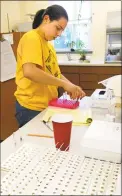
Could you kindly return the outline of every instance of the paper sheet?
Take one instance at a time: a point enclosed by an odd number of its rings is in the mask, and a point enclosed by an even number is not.
[[[60,108],[62,109],[57,108],[59,109],[48,108],[46,112],[42,118],[41,121],[43,121],[43,120],[47,122],[48,122],[49,119],[49,123],[51,121],[51,117],[55,114],[59,114],[57,113],[64,114],[69,114],[73,116],[73,125],[75,126],[79,126],[84,124],[89,125],[90,122],[91,124],[92,120],[92,116],[91,109],[84,110],[78,109],[80,108],[76,109],[64,109]]]
[[[1,43],[0,41],[1,47],[1,72],[0,81],[3,82],[10,79],[15,77],[16,67],[16,61],[13,51],[9,42],[7,41],[2,41]]]
[[[13,34],[12,33],[10,34],[4,34],[1,36],[11,44],[13,44]]]

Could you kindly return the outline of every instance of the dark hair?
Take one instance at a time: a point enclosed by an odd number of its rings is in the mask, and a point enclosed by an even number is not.
[[[68,21],[68,15],[66,11],[62,6],[58,5],[53,5],[51,6],[50,6],[46,9],[42,9],[38,11],[37,12],[34,18],[33,25],[32,23],[32,28],[35,29],[42,23],[43,19],[43,18],[45,15],[49,15],[49,17],[51,21],[55,20],[59,20],[62,16],[63,17]]]

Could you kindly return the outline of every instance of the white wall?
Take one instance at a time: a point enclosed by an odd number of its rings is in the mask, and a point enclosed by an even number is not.
[[[110,28],[120,28],[121,26],[121,11],[117,11],[113,12],[108,12],[107,17],[107,27]]]
[[[1,1],[1,32],[9,32],[8,27],[7,14],[8,12],[9,17],[10,31],[11,31],[13,26],[18,22],[21,21],[20,3],[19,1]]]
[[[93,54],[91,60],[93,62],[104,62],[105,51],[106,43],[106,35],[107,17],[107,13],[109,12],[116,11],[120,11],[121,9],[121,1],[92,1],[92,10],[93,14],[92,27],[92,46]],[[46,1],[1,1],[1,32],[8,32],[7,17],[7,13],[9,14],[10,24],[10,30],[12,30],[12,29],[17,23],[25,21],[30,21],[30,17],[25,15],[31,13],[35,14],[36,11],[40,9],[45,8],[49,5],[48,3],[50,2]]]
[[[48,6],[48,1],[24,1],[24,5],[25,11],[24,9],[25,14],[24,12],[25,16],[26,14],[31,14],[29,13],[34,14],[38,11],[38,10],[47,8]],[[25,21],[31,21],[30,17],[28,17],[26,16]]]
[[[106,41],[106,35],[107,17],[107,13],[113,11],[120,11],[121,9],[121,1],[92,1],[92,11],[93,15],[92,26],[92,46],[93,54],[91,60],[93,62],[100,62],[100,63],[104,62],[105,55]]]
[[[9,16],[10,30],[11,32],[12,30],[16,25],[18,23],[26,21],[30,21],[30,17],[28,16],[26,16],[26,14],[33,13],[33,14],[40,9],[45,8],[48,6],[48,1],[1,1],[1,33],[4,33],[9,31],[8,29],[7,14],[7,12]]]
[[[117,0],[113,1],[105,1],[104,3],[104,7],[101,8],[104,8],[108,11],[106,12],[116,11],[120,11],[121,9],[121,0]]]

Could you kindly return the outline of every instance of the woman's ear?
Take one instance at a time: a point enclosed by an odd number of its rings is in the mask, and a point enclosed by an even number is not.
[[[46,24],[50,23],[50,20],[49,15],[45,15],[43,19],[44,23]]]

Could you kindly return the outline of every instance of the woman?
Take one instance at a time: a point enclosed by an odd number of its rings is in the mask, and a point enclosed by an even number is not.
[[[52,5],[46,9],[40,10],[36,13],[33,23],[33,29],[30,31],[24,34],[19,43],[17,51],[17,62],[16,79],[17,89],[15,93],[16,101],[16,117],[20,127],[21,127],[33,118],[48,106],[48,102],[54,98],[58,97],[58,93],[57,88],[59,87],[63,87],[65,91],[69,93],[71,98],[75,99],[76,98],[82,98],[85,94],[80,87],[73,84],[64,77],[61,73],[58,64],[55,51],[51,44],[47,41],[55,40],[54,39],[61,35],[67,24],[68,20],[68,16],[64,8],[58,5]]]

